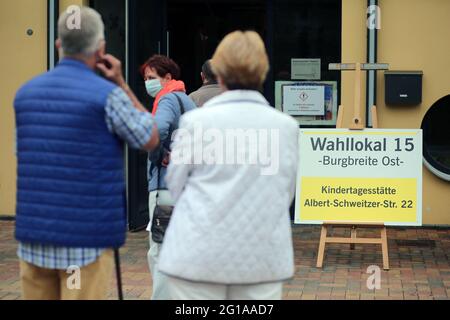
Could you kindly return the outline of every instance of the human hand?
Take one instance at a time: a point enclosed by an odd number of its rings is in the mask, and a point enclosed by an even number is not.
[[[113,82],[122,87],[126,84],[122,74],[122,65],[120,60],[109,54],[105,54],[102,58],[101,62],[97,63],[97,68],[104,74],[106,78]]]
[[[163,159],[161,164],[162,166],[167,168],[169,164],[170,160],[171,153],[169,152],[168,151],[165,155],[164,159]]]

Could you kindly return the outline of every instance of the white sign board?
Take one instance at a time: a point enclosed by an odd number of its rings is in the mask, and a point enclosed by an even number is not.
[[[325,116],[325,86],[299,85],[284,85],[282,88],[282,106],[283,112],[285,112],[292,116]]]
[[[418,226],[422,225],[422,130],[414,129],[368,129],[359,131],[344,129],[302,129],[300,133],[300,155],[297,181],[295,222],[311,224],[326,221],[339,222],[368,222],[383,223],[387,225]]]
[[[320,80],[321,76],[321,58],[315,59],[291,59],[291,79],[296,80]]]
[[[316,85],[324,86],[325,90],[325,115],[315,116],[293,116],[298,122],[301,126],[305,125],[312,126],[322,126],[320,125],[334,126],[336,125],[337,115],[337,103],[338,99],[337,90],[337,81],[275,81],[275,108],[280,111],[287,113],[282,107],[282,103],[283,93],[282,95],[283,86],[288,85]]]

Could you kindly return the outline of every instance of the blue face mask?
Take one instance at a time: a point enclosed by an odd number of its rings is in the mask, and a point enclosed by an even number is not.
[[[160,91],[162,90],[162,86],[160,81],[157,79],[153,79],[145,81],[145,85],[147,93],[152,97],[155,98]]]

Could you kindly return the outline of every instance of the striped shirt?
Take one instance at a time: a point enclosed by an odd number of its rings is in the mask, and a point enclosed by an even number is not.
[[[111,133],[116,135],[127,143],[133,148],[139,149],[146,145],[150,139],[154,123],[150,113],[137,110],[125,92],[120,88],[115,88],[108,97],[105,109],[105,119],[108,129]],[[19,243],[17,253],[20,259],[36,266],[44,268],[64,270],[72,266],[83,267],[96,261],[106,248],[85,248],[65,247],[35,243]]]

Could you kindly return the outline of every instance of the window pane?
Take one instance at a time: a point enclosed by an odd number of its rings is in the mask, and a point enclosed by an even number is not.
[[[450,127],[449,123],[450,115],[450,95],[449,95],[437,101],[427,112],[422,123],[424,148],[423,153],[426,160],[433,168],[442,173],[449,175],[450,173]]]

